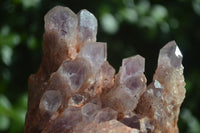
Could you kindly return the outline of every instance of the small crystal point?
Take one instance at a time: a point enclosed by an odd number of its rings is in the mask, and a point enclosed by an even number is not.
[[[124,59],[123,58],[122,67],[121,78],[121,82],[123,82],[130,77],[132,77],[134,75],[140,74],[144,72],[145,64],[145,60],[142,56],[138,55],[131,57]]]
[[[164,63],[167,63],[171,65],[171,66],[176,68],[177,67],[181,67],[182,59],[183,58],[182,54],[175,41],[170,41],[172,42],[167,43],[160,51],[158,62],[158,65],[160,65]]]
[[[78,14],[78,20],[79,18],[78,27],[78,36],[81,42],[83,43],[91,41],[94,42],[96,41],[97,27],[97,21],[94,15],[88,11],[84,9],[85,10],[81,10]]]
[[[40,101],[40,105],[39,106],[40,110],[45,111],[49,112],[47,113],[52,113],[58,110],[59,106],[61,105],[62,99],[60,92],[57,90],[48,90],[50,91],[46,91],[43,95]]]
[[[135,55],[137,56],[130,57],[123,60],[122,65],[119,72],[116,77],[115,86],[107,95],[105,99],[107,100],[104,102],[105,106],[109,106],[113,108],[119,112],[123,112],[125,114],[132,112],[135,108],[141,95],[143,94],[146,88],[146,79],[143,73],[144,69],[144,58],[139,55]]]

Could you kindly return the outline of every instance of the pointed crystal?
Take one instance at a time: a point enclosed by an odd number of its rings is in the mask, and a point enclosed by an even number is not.
[[[51,30],[54,30],[58,32],[60,36],[67,36],[67,38],[69,38],[73,35],[78,23],[78,20],[76,14],[73,13],[68,7],[56,6],[48,12],[45,16],[45,31],[47,32]]]
[[[171,66],[176,68],[177,67],[181,67],[182,59],[183,58],[182,54],[179,49],[178,46],[177,46],[175,41],[172,41],[168,43],[161,49],[159,54],[158,65],[167,64],[171,65]]]
[[[145,59],[139,55],[135,55],[137,56],[130,57],[125,59],[123,59],[122,66],[121,77],[120,81],[123,82],[128,79],[128,78],[138,74],[140,74],[144,72],[145,63]]]
[[[138,55],[136,56],[130,57],[123,60],[122,67],[121,67],[117,77],[116,78],[116,82],[118,81],[119,83],[117,83],[116,84],[113,90],[110,91],[106,97],[106,101],[104,102],[105,106],[109,106],[113,108],[119,112],[123,112],[124,114],[125,115],[131,113],[135,108],[141,95],[143,94],[146,89],[146,79],[143,73],[144,69],[144,58]],[[118,80],[119,80],[121,81],[119,82]]]
[[[136,95],[140,96],[144,91],[146,82],[145,76],[143,75],[145,62],[144,58],[139,55],[137,55],[132,57],[124,59],[122,64],[120,80],[122,85],[129,90],[132,94],[132,95]]]
[[[50,91],[46,91],[43,95],[40,101],[40,105],[39,106],[40,110],[47,111],[48,113],[52,113],[57,111],[60,105],[61,105],[62,99],[60,92],[56,90],[48,90]]]
[[[77,28],[78,20],[77,15],[72,12],[68,7],[58,6],[57,6],[52,9],[46,14],[44,19],[45,23],[44,43],[43,46],[43,55],[44,55],[42,63],[42,67],[48,75],[53,72],[55,72],[64,60],[69,59],[67,58],[74,59],[77,55],[77,48],[76,44]]]
[[[94,15],[88,11],[84,9],[85,10],[81,10],[78,14],[78,20],[79,18],[78,27],[78,38],[79,38],[81,43],[89,42],[92,41],[90,42],[94,42],[96,41],[97,27],[97,21]]]
[[[182,55],[178,47],[174,41],[167,43],[160,51],[157,68],[153,78],[153,82],[148,86],[147,91],[143,94],[137,107],[137,112],[143,116],[147,116],[156,122],[154,131],[179,133],[178,132],[177,123],[178,120],[179,110],[185,96],[185,84],[183,75],[182,56]]]

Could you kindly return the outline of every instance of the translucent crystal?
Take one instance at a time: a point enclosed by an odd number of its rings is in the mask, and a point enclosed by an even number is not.
[[[45,16],[45,31],[47,32],[51,30],[55,30],[56,31],[62,36],[67,36],[67,38],[70,38],[74,33],[78,23],[78,19],[76,15],[76,14],[73,13],[68,7],[56,6],[48,12]]]
[[[120,79],[119,83],[116,83],[116,84],[115,88],[108,93],[105,99],[106,99],[104,103],[106,107],[107,106],[110,106],[116,110],[120,111],[118,112],[128,113],[132,112],[135,108],[141,95],[143,94],[146,88],[146,79],[143,73],[144,69],[144,58],[138,55],[136,56],[124,59],[122,65],[118,74],[119,79]]]
[[[135,55],[137,56],[126,58],[127,59],[123,59],[122,65],[121,76],[120,80],[122,83],[128,79],[128,78],[138,74],[140,74],[144,72],[145,64],[145,59],[139,55]]]
[[[93,67],[94,70],[97,71],[98,71],[103,63],[106,59],[107,58],[106,51],[107,50],[106,43],[94,42],[92,43],[86,43],[84,47],[82,49],[79,54],[79,57],[85,58]]]
[[[153,79],[159,81],[166,90],[170,91],[170,98],[174,99],[175,103],[180,104],[182,103],[185,96],[185,84],[183,74],[183,69],[184,69],[182,64],[182,55],[178,47],[175,42],[176,41],[174,41],[167,43],[160,51],[159,56],[157,69]],[[170,99],[167,99],[167,103],[169,100]],[[178,95],[179,95],[179,97],[175,97]]]
[[[40,110],[49,112],[50,113],[56,112],[60,106],[62,101],[62,98],[60,92],[56,90],[48,90],[50,91],[46,91],[43,95],[40,101],[40,105],[39,106]]]
[[[171,65],[171,66],[176,68],[177,67],[181,67],[182,62],[182,58],[183,58],[182,54],[179,49],[178,46],[177,46],[175,41],[172,41],[168,43],[160,50],[160,52],[158,61],[158,65],[166,64]]]
[[[85,10],[81,10],[78,14],[78,20],[79,18],[78,25],[78,36],[81,42],[81,43],[90,42],[90,41],[94,42],[96,41],[97,27],[97,21],[94,15],[88,11],[84,9]]]
[[[68,81],[70,87],[73,92],[74,92],[78,91],[86,80],[87,74],[87,67],[84,62],[80,61],[81,60],[77,60],[75,61],[68,61],[64,62],[59,70],[60,73],[62,77],[66,79],[66,83]]]
[[[84,120],[87,122],[89,122],[93,121],[95,117],[97,112],[100,108],[100,106],[92,103],[88,103],[83,106],[81,111],[83,116],[84,116]]]

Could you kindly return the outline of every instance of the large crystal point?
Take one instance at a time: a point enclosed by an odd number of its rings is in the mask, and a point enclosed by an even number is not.
[[[76,14],[73,13],[68,7],[56,6],[48,12],[45,16],[45,32],[49,32],[53,30],[57,32],[61,38],[62,37],[63,37],[67,39],[72,39],[73,36],[77,27],[77,23],[78,23]]]
[[[146,86],[146,78],[144,74],[145,68],[145,59],[139,55],[134,56],[123,59],[119,72],[115,76],[115,69],[111,66],[107,60],[107,43],[96,42],[97,26],[97,21],[93,14],[83,8],[76,16],[68,7],[56,6],[45,15],[45,28],[43,50],[43,58],[39,69],[37,73],[30,76],[28,83],[29,92],[28,103],[28,111],[26,116],[25,131],[27,133],[118,133],[177,133],[178,129],[177,124],[180,107],[183,101],[185,94],[182,60],[183,57],[178,47],[174,41],[170,42],[161,49],[159,54],[158,65],[154,76],[153,81],[150,85]]]
[[[177,124],[180,107],[182,103],[185,96],[185,84],[183,74],[183,67],[181,63],[182,61],[182,55],[178,47],[174,41],[172,41],[165,45],[160,51],[157,68],[153,79],[154,79],[152,83],[148,86],[147,90],[141,98],[137,108],[138,113],[142,114],[142,116],[147,116],[151,118],[152,122],[156,123],[154,126],[154,131],[157,132],[159,131],[164,132],[170,132],[177,133],[178,129]]]

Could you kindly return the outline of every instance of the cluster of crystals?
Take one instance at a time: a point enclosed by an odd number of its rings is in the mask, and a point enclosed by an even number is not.
[[[45,27],[43,51],[43,58],[40,68],[37,73],[29,77],[29,89],[28,110],[26,118],[25,132],[30,133],[42,132],[43,133],[90,133],[108,133],[112,132],[117,133],[130,133],[171,132],[175,133],[178,132],[177,124],[180,107],[185,96],[185,84],[183,74],[182,55],[175,42],[170,42],[160,50],[158,65],[153,81],[150,85],[146,86],[146,79],[144,74],[145,64],[144,58],[139,55],[127,58],[122,61],[122,66],[116,76],[113,67],[107,61],[106,43],[96,42],[97,26],[97,21],[93,14],[86,10],[81,10],[76,16],[68,7],[56,6],[45,15]]]

